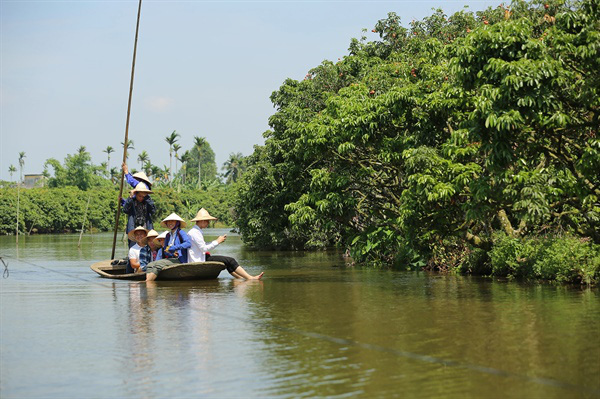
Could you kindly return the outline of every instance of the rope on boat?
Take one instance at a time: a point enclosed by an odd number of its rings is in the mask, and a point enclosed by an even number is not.
[[[83,278],[75,275],[71,273],[67,273],[56,270],[40,265],[30,262],[15,258],[3,256],[7,258],[12,259],[20,263],[39,268],[49,272],[57,274],[82,281],[99,285],[104,287],[113,288],[113,286],[106,284],[102,282]],[[1,260],[5,267],[4,275],[7,276],[3,278],[8,278],[8,265],[0,256],[0,260]]]
[[[0,256],[0,260],[4,266],[3,277],[5,279],[9,277],[9,274],[8,263],[4,261],[5,260],[1,257]]]

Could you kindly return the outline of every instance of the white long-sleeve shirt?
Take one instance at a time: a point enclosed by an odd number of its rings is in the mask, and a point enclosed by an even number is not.
[[[219,244],[217,240],[215,240],[209,243],[205,242],[202,231],[196,224],[188,233],[191,241],[191,247],[188,251],[188,262],[205,262],[205,253],[213,249]]]

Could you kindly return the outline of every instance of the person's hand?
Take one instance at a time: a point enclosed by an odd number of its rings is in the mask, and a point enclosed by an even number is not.
[[[227,236],[225,235],[221,236],[220,235],[217,239],[217,242],[220,244],[224,242],[227,238]]]
[[[128,174],[129,173],[127,165],[124,161],[122,164],[122,167],[124,174]]]

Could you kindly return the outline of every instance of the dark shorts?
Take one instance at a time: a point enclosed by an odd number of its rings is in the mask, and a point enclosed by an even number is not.
[[[148,263],[147,267],[146,268],[146,273],[153,273],[157,275],[158,276],[162,269],[166,267],[181,263],[178,258],[170,258],[168,259],[162,259]]]
[[[229,273],[231,273],[235,271],[239,266],[239,264],[234,258],[226,256],[212,255],[208,255],[207,253],[205,261],[209,261],[216,262],[220,262],[224,263]]]

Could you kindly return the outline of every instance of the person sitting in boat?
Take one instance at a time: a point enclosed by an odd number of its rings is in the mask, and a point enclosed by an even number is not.
[[[192,246],[188,234],[182,228],[186,226],[185,221],[174,212],[161,221],[161,226],[169,228],[169,231],[166,236],[161,253],[157,256],[157,260],[148,264],[147,268],[146,281],[152,281],[156,279],[163,268],[169,266],[176,264],[184,263],[188,263],[188,249]],[[162,258],[158,259],[159,255]]]
[[[159,248],[160,248],[159,243],[155,240],[158,236],[158,232],[152,229],[148,232],[146,236],[142,241],[143,246],[140,251],[139,258],[140,267],[145,273],[147,265],[151,262],[156,260]]]
[[[126,180],[131,187],[134,188],[141,182],[145,183],[147,187],[151,190],[152,184],[149,179],[147,175],[142,171],[141,172],[137,172],[132,175],[129,172],[127,164],[123,161],[122,167]]]
[[[145,243],[144,241],[149,231],[142,226],[139,226],[134,229],[128,233],[129,239],[134,241],[135,243],[129,250],[128,256],[129,262],[126,268],[126,273],[137,273],[142,272],[140,261],[140,253]]]
[[[157,253],[157,258],[155,259],[162,259],[163,257],[162,253],[165,239],[169,231],[164,231],[164,232],[157,236],[154,240],[155,244],[158,248]]]
[[[139,183],[131,192],[132,196],[122,202],[123,212],[128,215],[128,220],[126,230],[127,235],[137,226],[143,226],[148,230],[153,229],[152,217],[156,210],[155,204],[149,195],[153,192],[147,187],[145,183]],[[129,249],[135,244],[135,241],[129,240]]]
[[[211,216],[207,210],[202,207],[192,221],[196,224],[188,233],[191,240],[191,247],[188,253],[189,262],[203,262],[208,261],[221,262],[225,264],[228,271],[231,275],[237,278],[242,278],[250,280],[255,279],[261,279],[264,273],[262,271],[258,276],[253,276],[249,274],[238,264],[237,260],[232,257],[216,255],[212,255],[208,252],[226,240],[227,236],[225,235],[220,236],[215,240],[207,244],[204,239],[202,229],[207,228],[212,220],[217,220],[217,218]]]

